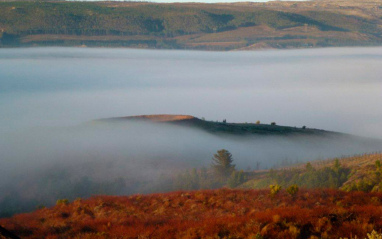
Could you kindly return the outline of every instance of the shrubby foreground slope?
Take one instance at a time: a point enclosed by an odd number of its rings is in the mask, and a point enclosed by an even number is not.
[[[14,215],[10,218],[0,219],[0,226],[23,238],[185,238],[354,238],[363,238],[372,231],[381,232],[382,224],[381,162],[382,154],[376,153],[346,158],[312,162],[303,165],[276,170],[243,172],[248,178],[233,187],[252,188],[268,188],[272,184],[271,189],[224,189],[189,191],[180,191],[158,194],[123,196],[95,196],[88,199],[77,199],[70,202],[66,199],[57,200],[57,205],[51,208],[43,208],[31,213]],[[175,188],[180,181],[186,185],[203,186],[198,170],[193,171],[173,180]],[[228,179],[227,186],[232,186]]]
[[[85,200],[77,200],[67,205],[65,201],[61,201],[54,207],[49,209],[45,208],[32,213],[16,215],[8,219],[1,219],[0,224],[4,227],[23,238],[165,238],[315,238],[335,238],[357,236],[363,238],[369,232],[382,230],[382,193],[347,192],[335,190],[301,190],[293,197],[283,190],[274,196],[270,196],[269,190],[236,190],[220,189],[209,191],[175,192],[166,194],[136,195],[127,197],[105,196],[100,196]]]

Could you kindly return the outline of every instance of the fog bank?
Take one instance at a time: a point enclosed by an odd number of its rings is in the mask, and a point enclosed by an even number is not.
[[[259,162],[262,169],[287,163],[377,151],[381,150],[380,143],[353,138],[335,137],[323,138],[311,136],[287,137],[266,136],[260,137],[219,137],[200,130],[162,124],[128,123],[122,126],[102,127],[85,124],[94,119],[143,114],[187,114],[213,121],[226,119],[230,122],[276,122],[280,125],[325,129],[369,137],[382,138],[381,82],[382,48],[352,48],[241,52],[203,52],[114,49],[38,48],[26,49],[0,49],[0,196],[0,216],[9,215],[18,210],[32,210],[38,203],[51,204],[58,198],[88,197],[93,194],[124,194],[168,190],[153,183],[164,175],[173,175],[183,170],[198,167],[209,167],[212,155],[218,150],[224,148],[231,152],[238,169],[255,168]]]
[[[0,54],[0,114],[1,130],[7,129],[11,126],[18,128],[22,126],[71,125],[98,118],[129,115],[170,113],[175,114],[188,114],[212,120],[221,120],[225,118],[230,122],[254,122],[258,120],[268,123],[274,121],[281,125],[305,126],[349,133],[369,137],[382,138],[382,113],[380,109],[382,81],[380,77],[382,73],[382,48],[346,48],[244,52],[204,52],[115,49],[39,48],[31,49],[1,49]]]

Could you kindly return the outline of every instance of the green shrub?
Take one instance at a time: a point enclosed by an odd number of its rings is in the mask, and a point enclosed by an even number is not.
[[[69,200],[67,199],[59,199],[56,201],[56,205],[65,205],[69,204]]]
[[[272,197],[279,193],[281,189],[281,186],[276,184],[277,185],[270,185],[270,194]]]
[[[294,185],[289,186],[286,190],[288,194],[289,194],[294,198],[299,190],[298,186],[294,184]]]

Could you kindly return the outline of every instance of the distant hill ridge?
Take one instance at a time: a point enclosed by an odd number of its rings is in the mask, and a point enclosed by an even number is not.
[[[168,123],[174,125],[192,127],[201,129],[210,133],[219,134],[244,135],[288,135],[292,134],[321,135],[330,135],[345,136],[345,134],[317,129],[308,128],[304,126],[300,127],[282,126],[278,125],[274,122],[270,124],[252,123],[232,123],[224,121],[221,122],[217,121],[209,121],[189,115],[167,114],[159,114],[155,115],[143,115],[107,118],[93,121],[93,122],[110,124],[117,123],[122,123],[130,121],[146,121],[157,123]]]
[[[279,49],[344,46],[380,46],[382,37],[382,12],[379,0],[358,1],[352,0],[343,1],[329,0],[305,1],[276,1],[252,3],[174,3],[122,2],[111,1],[99,2],[52,1],[14,1],[0,0],[0,47],[31,46],[69,46],[114,47],[202,50],[251,50],[269,48]]]

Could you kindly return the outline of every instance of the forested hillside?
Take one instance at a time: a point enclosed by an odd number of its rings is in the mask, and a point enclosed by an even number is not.
[[[381,7],[378,2],[366,1],[361,4],[351,2],[331,2],[325,1],[293,3],[248,3],[226,4],[163,4],[127,2],[123,3],[109,2],[96,3],[74,2],[40,2],[28,1],[6,2],[0,2],[0,31],[1,47],[20,46],[33,46],[37,45],[50,46],[54,45],[65,46],[120,46],[144,48],[163,48],[220,50],[264,48],[284,48],[334,46],[369,45],[379,45],[381,41]]]

